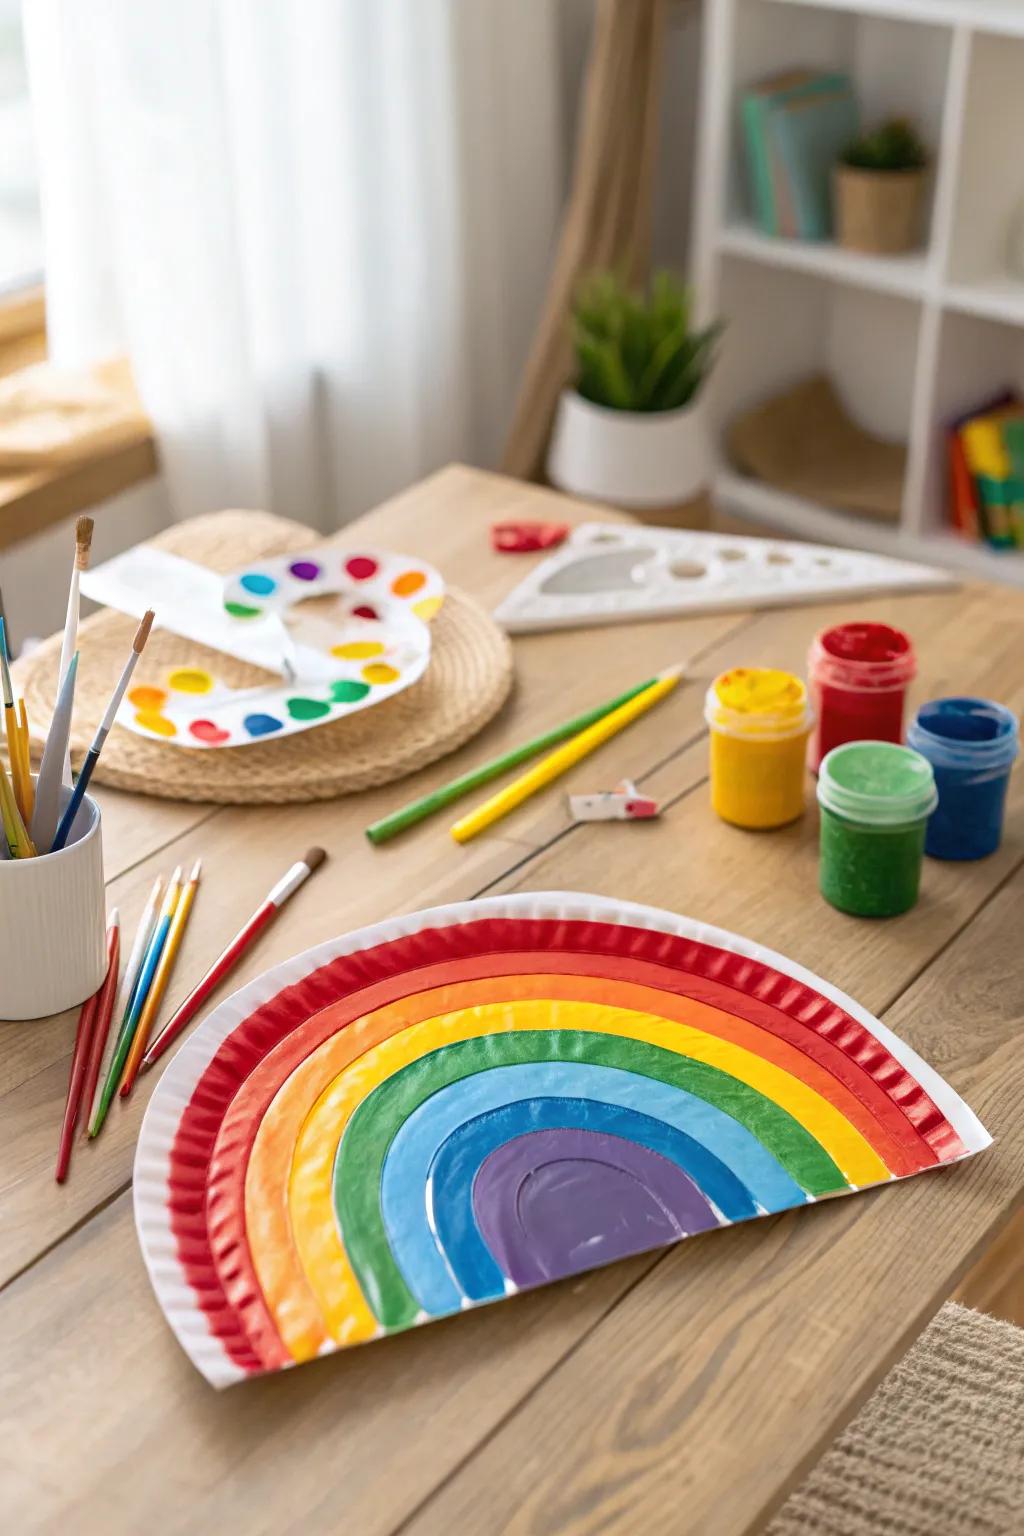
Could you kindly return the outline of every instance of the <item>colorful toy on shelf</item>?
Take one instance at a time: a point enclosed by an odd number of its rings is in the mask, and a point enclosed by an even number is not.
[[[135,1161],[134,1202],[140,1240],[159,1303],[191,1361],[217,1388],[375,1339],[698,1233],[920,1173],[981,1151],[991,1138],[954,1091],[883,1024],[832,985],[765,947],[687,917],[588,894],[522,892],[405,915],[325,943],[284,963],[224,1001],[183,1046],[158,1083],[145,1118]]]

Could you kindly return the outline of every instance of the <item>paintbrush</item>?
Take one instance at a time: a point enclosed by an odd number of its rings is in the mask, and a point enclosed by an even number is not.
[[[79,655],[77,651],[72,657],[60,688],[44,750],[35,789],[35,807],[31,828],[32,839],[38,849],[48,853],[52,847],[59,817],[62,786],[62,771],[70,734]]]
[[[77,520],[75,530],[76,540],[74,561],[71,574],[64,632],[62,641],[58,677],[58,691],[62,686],[73,656],[76,652],[80,605],[79,589],[81,571],[88,569],[94,525],[93,518],[81,515]],[[72,784],[69,744],[65,745],[65,752],[61,767],[61,783],[70,789]]]
[[[23,763],[17,710],[15,705],[10,671],[5,622],[0,617],[0,684],[3,700],[5,732],[11,781],[19,810],[27,803],[23,777]]]
[[[0,817],[3,823],[3,834],[9,845],[12,855],[16,858],[36,856],[36,849],[27,832],[6,769],[0,760]]]
[[[130,654],[95,735],[60,821],[50,851],[55,852],[64,847],[96,764],[136,665],[148,638],[154,619],[154,612],[151,608],[146,613],[135,634]]]
[[[7,644],[12,654],[14,650],[14,643],[9,621],[7,617],[4,603],[2,587],[0,587],[0,621],[4,623]]]

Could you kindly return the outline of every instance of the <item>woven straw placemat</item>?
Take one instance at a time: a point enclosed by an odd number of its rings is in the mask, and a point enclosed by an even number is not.
[[[417,683],[381,704],[295,736],[239,748],[192,750],[149,740],[115,725],[93,775],[96,782],[162,798],[234,804],[316,801],[391,782],[447,754],[475,735],[500,710],[512,683],[510,643],[485,612],[465,594],[449,588],[443,607],[432,623],[432,654],[426,673]],[[309,528],[262,512],[224,511],[177,524],[150,541],[156,546],[225,574],[262,557],[301,550],[322,541],[344,547],[351,540],[344,531],[325,541]],[[72,747],[75,765],[86,751],[128,653],[136,620],[106,609],[82,621]],[[266,679],[265,672],[164,631],[154,631],[135,675],[135,682],[159,681],[172,664],[210,669],[232,686],[250,686]],[[45,737],[55,700],[61,638],[58,633],[17,664],[17,675],[27,703],[34,744]]]

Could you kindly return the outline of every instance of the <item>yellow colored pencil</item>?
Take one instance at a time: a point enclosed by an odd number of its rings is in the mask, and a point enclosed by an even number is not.
[[[137,1076],[150,1034],[178,954],[195,896],[201,869],[201,860],[197,860],[187,881],[182,886],[176,902],[158,964],[144,1004],[125,1064],[119,1092],[123,1098],[129,1094]]]
[[[26,705],[24,698],[20,698],[18,703],[19,715],[19,730],[21,754],[21,763],[25,800],[21,808],[26,827],[30,827],[34,809],[34,790],[31,772],[30,736]]]
[[[10,780],[4,765],[0,761],[0,806],[5,834],[12,851],[16,857],[30,857],[35,856],[36,851],[25,827]]]
[[[461,844],[469,841],[568,770],[656,704],[675,688],[683,675],[684,667],[680,666],[661,673],[651,686],[550,753],[530,770],[453,825],[450,830],[453,838]]]

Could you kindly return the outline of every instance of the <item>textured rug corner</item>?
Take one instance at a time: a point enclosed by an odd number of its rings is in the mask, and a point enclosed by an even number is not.
[[[1024,1330],[948,1302],[766,1529],[765,1536],[980,1536],[1020,1536],[1024,1531]]]

